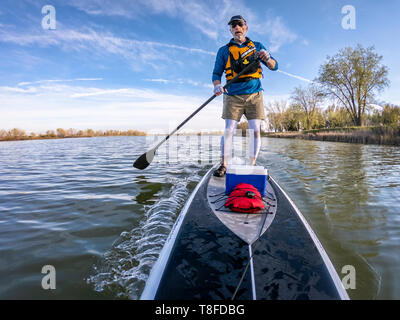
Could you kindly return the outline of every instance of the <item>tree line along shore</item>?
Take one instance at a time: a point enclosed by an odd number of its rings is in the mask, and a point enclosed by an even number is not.
[[[268,116],[268,130],[262,133],[263,136],[275,138],[289,138],[313,140],[339,142],[390,145],[400,146],[400,107],[395,105],[386,104],[381,110],[373,110],[363,115],[363,126],[355,126],[351,118],[345,108],[333,105],[324,110],[320,108],[315,108],[311,114],[307,115],[299,104],[293,104],[289,107],[285,108],[285,102],[275,102],[270,104]]]
[[[15,128],[10,130],[0,130],[0,141],[7,141],[30,140],[47,139],[70,138],[98,137],[111,136],[145,136],[147,133],[137,130],[128,130],[124,131],[118,130],[96,130],[90,129],[84,130],[68,129],[64,129],[60,128],[56,130],[47,130],[46,133],[36,133],[32,132],[28,134],[22,129]]]
[[[18,128],[8,130],[0,129],[0,141],[9,141],[30,140],[51,139],[74,138],[88,138],[95,137],[118,136],[164,136],[169,133],[149,133],[133,129],[124,131],[118,130],[98,130],[88,129],[84,130],[68,129],[64,129],[60,128],[56,130],[48,130],[44,133],[36,133],[32,132],[27,135],[26,131]],[[176,135],[181,135],[185,136],[192,135],[223,135],[223,131],[207,131],[201,132],[189,131],[191,132],[176,133]]]

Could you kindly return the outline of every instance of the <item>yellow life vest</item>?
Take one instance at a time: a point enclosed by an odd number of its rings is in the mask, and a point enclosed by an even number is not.
[[[227,81],[232,79],[239,73],[250,63],[256,58],[255,53],[256,53],[256,49],[254,44],[248,37],[244,47],[239,47],[234,43],[231,42],[227,45],[229,49],[229,56],[226,65],[225,69],[225,73]],[[262,77],[262,71],[261,66],[259,62],[245,74],[240,76],[238,82],[249,81],[253,79],[257,79]]]

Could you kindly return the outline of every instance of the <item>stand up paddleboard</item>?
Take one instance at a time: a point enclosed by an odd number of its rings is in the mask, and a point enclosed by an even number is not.
[[[269,177],[266,188],[265,209],[258,213],[247,214],[232,212],[224,207],[225,177],[219,178],[212,176],[215,166],[205,175],[192,193],[178,218],[151,272],[141,297],[142,300],[209,299],[222,300],[239,299],[243,300],[278,299],[290,300],[297,299],[312,299],[325,300],[349,298],[329,258],[317,237],[298,209],[274,179]]]

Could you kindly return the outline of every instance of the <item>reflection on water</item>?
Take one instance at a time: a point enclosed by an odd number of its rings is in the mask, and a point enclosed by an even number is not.
[[[139,297],[151,268],[178,214],[195,186],[211,165],[219,159],[219,137],[192,137],[182,137],[160,149],[155,160],[148,169],[141,171],[132,168],[132,161],[148,149],[152,139],[141,137],[119,137],[25,141],[0,143],[1,182],[0,187],[0,298],[39,298],[86,299]],[[349,290],[350,297],[358,299],[400,299],[400,259],[398,255],[400,235],[400,149],[396,147],[263,138],[263,144],[258,163],[268,168],[274,177],[296,203],[320,239],[340,275],[343,266],[352,265],[357,269],[356,290]],[[57,290],[50,292],[41,289],[41,267],[47,264],[55,265],[57,272]],[[177,150],[179,160],[167,156],[171,149]],[[247,147],[237,140],[235,144],[239,151]]]
[[[400,150],[395,147],[306,141],[265,139],[264,144],[267,151],[262,157],[264,163],[269,165],[275,175],[299,207],[317,233],[339,272],[344,265],[352,265],[356,267],[357,277],[357,290],[349,290],[351,298],[392,298],[400,296],[398,284],[392,281],[396,273],[384,272],[390,264],[393,271],[400,265],[395,253],[398,243],[399,228],[391,228],[400,212],[399,204],[396,200],[400,195],[399,182]]]
[[[137,176],[135,179],[135,184],[140,185],[140,192],[135,198],[136,202],[142,205],[149,205],[153,204],[157,201],[157,197],[154,196],[161,191],[163,187],[163,184],[159,182],[157,183],[153,183],[147,180],[145,176],[141,175],[142,176]],[[170,185],[168,186],[167,184],[166,188],[170,187]]]

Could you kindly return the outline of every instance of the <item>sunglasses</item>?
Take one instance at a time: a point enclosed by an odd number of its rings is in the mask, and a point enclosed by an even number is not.
[[[242,27],[246,24],[244,22],[240,21],[235,21],[231,23],[231,27],[234,28],[238,25],[241,27]]]

